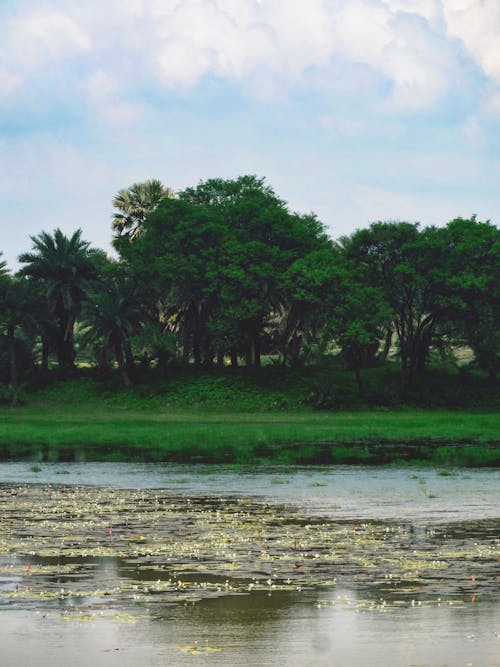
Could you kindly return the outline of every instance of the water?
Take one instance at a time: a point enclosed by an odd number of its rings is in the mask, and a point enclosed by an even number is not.
[[[42,464],[36,473],[25,463],[4,463],[0,465],[0,648],[1,667],[34,664],[40,667],[63,665],[85,666],[188,665],[339,665],[380,667],[425,666],[500,666],[500,470],[447,470],[349,467],[252,469],[154,464]]]
[[[39,472],[33,472],[31,463],[0,463],[0,482],[21,483],[81,484],[133,489],[156,488],[193,496],[215,495],[257,497],[269,502],[291,504],[310,514],[318,514],[336,519],[365,519],[425,521],[425,523],[498,517],[500,504],[500,471],[496,469],[433,469],[410,467],[377,467],[347,466],[255,468],[151,463],[41,463]]]

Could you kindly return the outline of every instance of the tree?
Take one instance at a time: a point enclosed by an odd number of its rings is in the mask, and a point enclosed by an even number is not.
[[[324,352],[333,339],[331,311],[334,305],[336,296],[334,291],[337,259],[332,245],[327,243],[324,247],[305,254],[294,261],[281,276],[280,284],[281,304],[279,325],[277,329],[277,338],[284,365],[288,363],[293,366],[305,363],[313,346],[318,345]]]
[[[431,348],[439,331],[439,325],[445,321],[448,307],[447,296],[442,288],[443,272],[443,252],[442,239],[437,229],[431,227],[420,232],[418,223],[398,222],[376,222],[367,229],[355,232],[348,243],[344,243],[346,256],[358,266],[364,266],[369,284],[381,289],[392,314],[392,321],[397,335],[402,368],[400,393],[404,398],[417,376],[424,368]]]
[[[185,360],[192,355],[196,366],[212,364],[215,357],[220,364],[227,353],[235,364],[239,355],[243,355],[248,365],[259,366],[262,345],[267,341],[282,299],[280,281],[283,273],[293,261],[325,241],[323,226],[314,216],[290,213],[285,204],[262,179],[252,176],[243,176],[234,180],[212,179],[180,193],[178,199],[164,199],[155,211],[145,219],[142,234],[131,243],[120,244],[118,248],[122,258],[130,268],[138,284],[147,285],[148,290],[160,304],[166,331],[178,333],[183,341]]]
[[[383,326],[391,316],[390,310],[384,298],[382,290],[368,283],[363,267],[356,267],[352,261],[347,260],[338,247],[331,245],[319,251],[312,252],[293,263],[284,277],[290,306],[288,333],[284,355],[291,352],[294,358],[300,348],[297,341],[304,337],[308,342],[322,340],[324,349],[334,341],[340,346],[343,359],[354,373],[361,397],[365,394],[360,370],[371,361],[378,347],[378,340]]]
[[[39,303],[36,296],[36,292],[28,279],[5,276],[1,280],[0,297],[0,327],[5,337],[8,360],[8,382],[14,390],[18,388],[20,376],[19,357],[31,358],[31,350],[26,347],[26,334],[31,333],[36,329],[39,310]],[[24,329],[25,336],[24,340],[17,334]],[[24,347],[24,355],[22,353]]]
[[[137,238],[142,232],[144,228],[144,223],[148,215],[155,210],[163,199],[175,197],[174,193],[170,188],[166,187],[157,179],[151,179],[140,183],[135,183],[127,189],[121,189],[113,199],[113,205],[118,211],[113,214],[112,228],[116,233],[115,239],[123,235],[129,240]]]
[[[120,252],[136,283],[147,293],[148,309],[156,312],[158,320],[164,331],[182,331],[186,353],[192,352],[196,366],[201,365],[203,356],[207,357],[210,346],[206,324],[213,294],[209,275],[217,270],[222,228],[216,214],[204,207],[198,207],[181,199],[166,199],[145,222],[143,233],[131,244],[121,246]]]
[[[199,208],[204,207],[212,211],[217,216],[224,231],[220,248],[217,268],[210,273],[213,298],[210,313],[207,320],[209,329],[221,353],[228,352],[235,361],[237,352],[243,353],[248,365],[259,366],[263,343],[284,305],[280,283],[282,275],[296,259],[325,243],[326,239],[322,225],[314,215],[300,215],[289,211],[284,201],[279,198],[265,180],[252,175],[245,175],[233,180],[212,179],[181,192],[179,196]]]
[[[60,229],[56,229],[52,235],[43,231],[37,236],[31,237],[33,244],[33,252],[20,254],[19,261],[26,265],[20,270],[19,275],[33,278],[39,283],[50,305],[56,326],[56,337],[55,344],[60,376],[65,377],[74,370],[75,351],[74,346],[74,327],[81,310],[81,306],[91,283],[97,276],[95,252],[90,249],[90,244],[81,238],[82,230],[77,230],[70,238],[66,237]]]
[[[142,312],[141,306],[133,287],[125,278],[120,266],[108,260],[108,264],[102,271],[99,281],[95,283],[89,299],[83,310],[83,324],[87,327],[83,339],[84,344],[92,344],[97,347],[103,352],[110,350],[114,353],[122,380],[125,386],[129,387],[133,384],[130,364],[127,364],[127,349],[130,345],[130,338],[133,333],[140,323]]]
[[[0,276],[0,281],[8,275],[7,263],[3,260],[0,259]],[[0,252],[0,257],[1,259],[1,257],[3,253]]]
[[[452,333],[473,349],[479,367],[488,373],[491,379],[495,381],[500,365],[500,230],[489,222],[481,222],[473,215],[471,219],[455,218],[441,232],[443,246],[446,250],[446,275],[443,275],[442,283],[449,296],[450,307],[448,315]]]

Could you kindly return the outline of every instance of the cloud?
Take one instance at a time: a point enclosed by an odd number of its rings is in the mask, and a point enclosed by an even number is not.
[[[500,111],[499,101],[500,97],[500,50],[499,46],[500,24],[500,3],[496,0],[442,0],[448,36],[459,40],[468,56],[494,84],[487,87],[486,107],[497,115]]]
[[[436,34],[425,20],[413,14],[391,11],[390,5],[381,3],[375,4],[360,0],[354,0],[344,4],[337,16],[336,31],[338,42],[336,50],[339,57],[366,65],[384,77],[393,88],[388,100],[389,104],[399,109],[412,109],[426,108],[441,100],[449,91],[449,72],[456,65],[451,49],[442,37]]]
[[[17,16],[11,19],[7,46],[10,58],[20,69],[25,70],[39,69],[48,64],[63,60],[90,50],[92,43],[89,34],[72,18],[65,14],[53,11],[37,11],[24,15]]]
[[[87,104],[93,118],[102,122],[120,126],[126,126],[137,123],[142,119],[145,108],[145,105],[138,103],[132,103],[122,99],[119,87],[116,81],[110,77],[107,73],[101,70],[96,70],[89,77],[82,85]]]
[[[459,77],[452,75],[461,67],[456,46],[457,38],[486,77],[500,77],[500,52],[496,47],[500,9],[497,0],[311,0],[306,5],[285,0],[135,0],[110,0],[106,3],[90,0],[83,5],[66,0],[53,0],[51,10],[37,10],[34,2],[25,2],[23,12],[10,17],[5,28],[9,67],[0,82],[4,92],[14,92],[20,75],[25,79],[48,66],[66,68],[76,58],[88,76],[101,71],[118,86],[129,90],[135,86],[160,84],[168,92],[193,88],[206,76],[236,82],[252,94],[268,96],[273,87],[286,90],[318,80],[318,72],[327,80],[338,65],[368,67],[386,84],[386,102],[398,109],[431,107],[449,94],[453,83]]]
[[[484,0],[480,1],[466,0],[443,0],[444,14],[446,18],[448,35],[457,38],[462,42],[467,53],[482,69],[485,75],[500,83],[500,50],[499,46],[500,24],[500,3],[496,0]]]
[[[423,17],[430,23],[436,25],[442,18],[442,6],[440,0],[381,0],[393,13],[398,12],[402,12],[408,14],[414,14]]]

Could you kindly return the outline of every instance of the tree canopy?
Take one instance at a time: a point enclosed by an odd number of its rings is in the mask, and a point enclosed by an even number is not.
[[[68,237],[59,229],[32,237],[33,249],[18,257],[23,267],[12,277],[0,258],[0,324],[6,356],[7,382],[18,385],[22,346],[28,353],[23,357],[47,370],[49,355],[55,353],[59,374],[64,377],[73,372],[78,348],[106,373],[115,362],[127,387],[137,380],[140,368],[159,367],[166,378],[169,364],[193,362],[196,367],[223,364],[259,366],[264,353],[284,365],[303,365],[323,354],[338,354],[355,375],[360,394],[364,394],[362,369],[395,351],[401,367],[401,396],[406,397],[434,354],[462,345],[472,349],[476,364],[494,380],[498,372],[500,348],[499,307],[500,232],[495,225],[472,218],[457,218],[442,227],[421,227],[417,222],[380,221],[333,242],[316,216],[292,211],[265,180],[249,174],[232,179],[211,178],[176,194],[156,179],[134,184],[115,195],[112,229],[119,258],[114,261],[82,239],[82,229]]]

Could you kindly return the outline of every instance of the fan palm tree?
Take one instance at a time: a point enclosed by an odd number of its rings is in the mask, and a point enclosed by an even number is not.
[[[108,281],[92,294],[92,299],[84,310],[84,321],[88,328],[84,334],[83,341],[86,345],[90,344],[105,351],[112,350],[115,356],[123,383],[128,387],[132,386],[131,370],[128,366],[126,359],[126,351],[130,338],[141,318],[141,309],[131,290],[126,286],[111,277]]]
[[[144,223],[148,215],[155,210],[161,201],[166,198],[174,198],[175,194],[170,188],[166,187],[158,179],[151,179],[141,183],[134,183],[131,187],[119,191],[113,200],[113,206],[119,211],[113,214],[112,227],[117,236],[126,235],[132,240],[141,234],[144,228]]]
[[[82,230],[77,230],[70,238],[66,237],[60,229],[56,229],[52,235],[44,231],[37,236],[31,237],[33,242],[33,252],[20,254],[19,261],[26,265],[20,270],[19,275],[31,277],[37,280],[42,287],[50,304],[57,330],[57,334],[55,344],[60,375],[64,377],[71,373],[74,369],[75,352],[74,347],[74,325],[80,313],[82,303],[91,283],[97,277],[97,270],[90,244],[81,238]]]
[[[0,259],[0,278],[1,279],[8,275],[8,271],[7,264],[5,261]],[[0,252],[0,257],[1,259],[1,257],[3,253]]]

